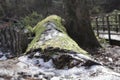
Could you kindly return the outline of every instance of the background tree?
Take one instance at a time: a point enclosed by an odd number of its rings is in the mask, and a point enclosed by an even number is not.
[[[107,13],[113,11],[115,9],[120,10],[120,6],[119,3],[120,5],[120,0],[106,0],[106,2],[104,2],[104,3],[100,5],[104,11],[105,12]]]
[[[90,19],[88,9],[86,4],[86,0],[64,0],[66,6],[67,14],[66,12],[66,16],[65,20],[66,18],[66,24],[67,22],[66,26],[68,33],[78,44],[78,45],[84,49],[88,50],[89,48],[89,50],[94,49],[100,47],[100,45],[95,36],[90,23]]]

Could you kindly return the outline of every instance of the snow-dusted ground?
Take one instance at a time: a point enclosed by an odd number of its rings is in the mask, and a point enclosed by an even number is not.
[[[92,55],[95,59],[105,65],[110,68],[116,72],[120,73],[120,46],[111,45],[113,46],[111,46],[107,44],[105,45],[104,43],[103,47],[104,45],[104,49],[99,50],[96,54]]]
[[[1,50],[0,52],[0,60],[7,60],[7,57],[11,54],[9,52],[3,53]]]
[[[116,73],[109,69],[100,65],[96,65],[89,67],[81,66],[79,65],[69,69],[68,68],[58,69],[55,68],[52,60],[51,59],[46,62],[41,58],[37,58],[33,57],[34,58],[29,58],[29,55],[25,55],[27,56],[22,56],[18,58],[8,60],[0,61],[0,80],[7,80],[7,78],[9,78],[8,80],[32,80],[30,79],[35,80],[120,80],[120,74]],[[36,53],[36,55],[37,55],[41,53]]]
[[[111,35],[111,39],[113,40],[117,40],[120,41],[120,35]],[[108,34],[100,34],[99,37],[102,38],[109,39],[108,36]]]
[[[84,67],[79,66],[79,65],[70,69],[65,68],[63,69],[55,69],[53,65],[54,65],[52,61],[52,60],[47,61],[49,62],[44,62],[44,60],[42,59],[34,59],[36,58],[30,59],[26,57],[28,56],[23,56],[19,58],[19,62],[20,61],[17,65],[18,65],[22,68],[27,68],[29,66],[30,73],[33,73],[35,76],[35,74],[39,74],[39,73],[43,74],[49,78],[49,79],[54,80],[60,80],[64,79],[73,80],[97,80],[97,79],[102,80],[117,80],[116,76],[118,76],[120,74],[115,73],[108,69],[104,67],[99,65],[100,66],[96,65],[91,67],[87,69],[87,68],[83,66]],[[40,67],[36,67],[35,65],[36,63],[39,64],[36,62],[39,62]],[[43,75],[38,75],[39,78],[43,77]],[[119,77],[117,78],[120,79]]]
[[[120,41],[120,32],[116,33],[118,32],[113,31],[109,32],[111,33],[111,38],[112,40],[116,40]],[[109,39],[108,32],[109,31],[99,31],[99,37],[102,38]],[[93,31],[96,33],[97,33],[97,31]]]

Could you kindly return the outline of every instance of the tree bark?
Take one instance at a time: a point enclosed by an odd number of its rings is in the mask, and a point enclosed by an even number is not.
[[[86,3],[86,1],[84,0],[71,0],[67,1],[69,0],[63,0],[65,1],[66,11],[67,9],[66,15],[66,19],[65,17],[66,21],[66,26],[68,33],[78,44],[78,45],[84,49],[90,51],[88,50],[94,49],[100,47],[100,45],[95,36],[90,23],[90,18],[88,10]]]

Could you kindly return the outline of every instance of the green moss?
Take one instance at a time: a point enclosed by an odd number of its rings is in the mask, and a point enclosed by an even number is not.
[[[41,34],[45,29],[45,27],[42,27],[39,31],[38,33],[40,33],[36,35],[32,41],[28,46],[28,47],[26,51],[27,52],[31,50],[36,49],[36,45],[39,45],[37,43],[41,35]]]
[[[73,40],[67,35],[66,30],[62,24],[62,22],[61,24],[62,18],[58,16],[54,15],[50,16],[40,22],[34,27],[32,31],[35,33],[35,37],[29,45],[26,51],[26,53],[31,50],[37,49],[40,48],[44,51],[44,49],[48,48],[49,47],[58,48],[63,49],[70,50],[80,53],[87,54],[87,52],[80,48],[77,43]],[[40,40],[41,35],[46,29],[46,27],[44,25],[49,22],[50,22],[51,22],[55,24],[57,29],[58,30],[62,32],[60,34],[62,35],[56,35],[58,36],[51,38],[53,39],[48,40],[43,43],[40,43],[39,38]]]
[[[48,22],[52,22],[56,24],[54,25],[58,25],[56,26],[58,30],[63,31],[61,32],[66,33],[66,29],[63,27],[61,23],[62,19],[61,17],[54,15],[52,15],[48,17],[40,22],[33,28],[33,33],[34,31],[37,35],[38,30],[40,30],[43,25]]]
[[[87,52],[80,48],[76,42],[71,39],[68,35],[64,34],[62,36],[58,36],[50,40],[45,42],[44,45],[41,46],[41,47],[43,50],[47,48],[47,47],[51,47],[63,49],[74,51],[80,53],[88,54],[87,53]]]
[[[44,24],[51,21],[55,23],[56,26],[57,24],[57,29],[63,32],[64,33],[66,33],[66,29],[63,27],[61,23],[62,19],[61,17],[55,15],[51,15],[53,16],[50,16],[38,23],[33,29],[30,27],[29,27],[32,32],[35,33],[35,37],[30,44],[29,44],[27,49],[26,52],[30,51],[31,49],[35,49],[35,47],[37,43],[36,43],[39,39],[41,35],[42,31],[43,33],[45,29]]]

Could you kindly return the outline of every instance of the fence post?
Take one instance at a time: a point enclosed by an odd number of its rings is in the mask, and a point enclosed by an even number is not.
[[[120,14],[118,14],[118,18],[119,26],[118,33],[120,30]]]
[[[97,35],[99,38],[99,28],[98,21],[98,17],[95,17],[96,25],[97,31]]]
[[[110,44],[112,44],[111,37],[110,27],[109,20],[109,15],[106,15],[107,24],[108,32],[108,39]]]
[[[103,31],[105,31],[105,24],[104,26],[105,19],[104,21],[104,16],[102,16],[102,23]]]
[[[115,17],[115,21],[116,25],[115,26],[116,28],[115,29],[118,34],[119,29],[119,25],[117,24],[118,22],[118,14],[116,12]]]

